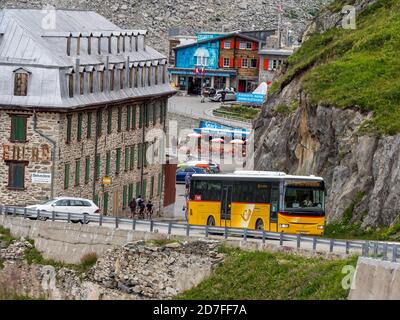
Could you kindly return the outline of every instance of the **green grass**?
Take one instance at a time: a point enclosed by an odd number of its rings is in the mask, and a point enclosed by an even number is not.
[[[12,241],[16,239],[17,238],[12,237],[12,236],[9,229],[5,228],[2,226],[0,226],[0,240],[6,242],[7,245],[9,245]]]
[[[356,257],[349,258],[344,260],[329,260],[321,258],[306,258],[291,254],[260,252],[246,252],[235,249],[224,249],[228,254],[227,259],[216,270],[212,276],[196,287],[185,292],[177,297],[177,299],[214,299],[218,300],[225,299],[231,300],[248,299],[288,299],[292,300],[303,299],[346,299],[348,295],[348,290],[343,289],[341,282],[344,276],[341,269],[346,265],[356,265]]]
[[[215,116],[221,115],[219,116],[224,115],[228,117],[230,116],[234,118],[251,119],[249,120],[256,118],[258,115],[261,109],[259,108],[254,108],[250,106],[234,105],[231,106],[222,106],[218,109],[213,112]]]
[[[395,134],[400,132],[400,119],[398,115],[400,111],[400,62],[398,55],[400,48],[400,0],[379,0],[378,2],[370,6],[357,16],[357,30],[347,30],[335,28],[321,34],[313,35],[309,40],[304,42],[302,46],[288,61],[288,72],[272,86],[271,91],[278,92],[284,87],[295,77],[301,77],[305,91],[310,95],[312,103],[324,106],[343,108],[353,108],[363,111],[373,111],[373,119],[362,127],[362,133]],[[351,2],[342,0],[334,2],[327,7],[336,12],[345,4],[351,4]]]

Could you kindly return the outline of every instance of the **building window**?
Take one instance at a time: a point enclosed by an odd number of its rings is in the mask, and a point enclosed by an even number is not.
[[[92,130],[92,114],[90,111],[87,115],[87,139],[90,139],[91,138]]]
[[[89,75],[89,92],[92,93],[94,92],[94,76],[93,72],[90,72]]]
[[[24,190],[25,186],[25,166],[28,164],[25,162],[10,162],[6,164],[9,166],[8,189]]]
[[[259,60],[255,59],[251,59],[251,63],[250,67],[253,68],[257,68],[257,61]]]
[[[73,74],[69,74],[68,77],[68,84],[69,96],[71,99],[74,95],[74,76]]]
[[[147,124],[146,123],[147,127],[150,123],[150,120],[153,120],[153,104],[151,104],[147,106],[147,119],[148,117]]]
[[[154,194],[154,176],[151,177],[150,190],[150,198],[153,198]]]
[[[19,72],[16,72],[14,75],[14,95],[17,96],[27,96],[28,80],[28,73],[24,72],[23,73]]]
[[[106,154],[106,173],[105,173],[108,178],[110,176],[110,172],[111,158],[111,151],[108,151]]]
[[[129,70],[129,87],[132,88],[134,83],[134,69],[132,66]]]
[[[80,72],[80,94],[83,95],[84,93],[84,73],[82,72]]]
[[[161,182],[161,178],[162,174],[160,172],[158,175],[158,184],[157,191],[157,195],[161,195],[162,186]]]
[[[120,76],[120,88],[121,90],[124,89],[125,75],[125,68],[123,68],[119,70]]]
[[[95,180],[98,180],[100,178],[101,170],[100,171],[101,161],[100,154],[97,154],[95,158]]]
[[[145,105],[144,108],[144,118],[145,126],[148,127],[149,125],[149,109],[150,109],[149,105]]]
[[[112,91],[114,90],[115,80],[115,71],[116,70],[112,69],[109,74],[110,74],[110,90]]]
[[[241,67],[244,68],[242,67],[247,68],[248,66],[248,59],[242,59]]]
[[[196,61],[196,65],[201,66],[208,66],[209,60],[210,55],[207,49],[203,47],[198,47],[194,54]]]
[[[139,128],[142,128],[143,124],[143,119],[144,109],[144,105],[142,105],[144,104],[140,105],[139,114]]]
[[[27,116],[21,115],[11,115],[11,142],[26,142],[27,138]]]
[[[166,82],[166,65],[163,65],[162,70],[162,83],[165,84]]]
[[[126,185],[124,186],[123,187],[123,209],[125,209],[127,207],[128,203],[128,189]]]
[[[135,76],[134,87],[137,88],[138,88],[139,84],[139,68],[135,68]]]
[[[109,108],[108,111],[107,127],[107,133],[110,134],[112,133],[112,108]]]
[[[69,187],[69,183],[70,167],[70,163],[66,163],[64,169],[64,189],[68,189]]]
[[[83,114],[81,113],[78,114],[78,118],[77,135],[77,141],[81,141],[82,137],[82,130],[83,118]]]
[[[129,169],[129,165],[130,153],[130,149],[131,148],[127,147],[125,149],[125,171],[128,171]]]
[[[231,42],[229,41],[224,41],[224,49],[231,49]]]
[[[136,129],[136,115],[137,109],[136,111],[136,106],[133,106],[132,109],[132,124],[131,129],[134,130]]]
[[[104,71],[100,71],[98,72],[99,78],[99,88],[100,92],[103,92],[104,90]]]
[[[276,69],[281,65],[282,61],[280,60],[272,60],[272,69],[274,70]]]
[[[131,106],[127,106],[126,111],[127,109],[126,117],[127,115],[126,122],[126,131],[129,131],[131,127]]]
[[[116,151],[116,174],[119,174],[120,170],[121,156],[122,151],[121,148],[117,148]]]
[[[239,49],[246,50],[251,50],[252,48],[252,43],[250,42],[240,42],[239,47]]]
[[[144,199],[146,198],[147,190],[147,179],[143,179],[142,190],[142,198]]]
[[[75,186],[79,186],[80,184],[80,170],[81,166],[80,168],[81,163],[80,159],[78,160],[76,160],[75,165]]]
[[[139,180],[136,184],[136,197],[140,197],[138,196],[141,195],[141,183]]]
[[[154,69],[154,73],[155,83],[153,84],[158,85],[158,77],[159,71],[157,70],[159,70],[158,66],[155,66]]]
[[[102,112],[100,109],[98,112],[97,110],[96,117],[96,132],[98,137],[102,135]]]
[[[90,156],[88,157],[86,157],[85,164],[85,184],[89,183],[90,175]]]
[[[147,68],[147,74],[148,86],[151,86],[152,70],[152,67],[150,66],[148,67]]]
[[[108,211],[109,194],[108,192],[104,192],[104,197],[103,202],[104,200],[103,214],[106,215],[107,215]]]
[[[67,115],[67,136],[66,143],[70,143],[71,142],[72,130],[72,115]]]
[[[223,67],[228,67],[229,69],[230,63],[230,58],[223,58]]]
[[[117,131],[120,132],[121,132],[122,128],[122,108],[120,107],[118,108],[118,112]]]
[[[143,67],[141,69],[141,86],[144,87],[145,87],[145,75],[146,69],[147,68]]]
[[[128,197],[129,201],[131,201],[133,197],[133,190],[134,192],[133,187],[135,186],[131,183],[130,185],[129,183],[128,192]]]
[[[138,156],[137,167],[138,169],[141,168],[142,164],[143,157],[142,156],[142,146],[144,146],[140,143],[139,145],[138,143]]]
[[[144,167],[147,167],[148,163],[147,158],[147,152],[149,144],[148,142],[145,142],[143,146],[144,147],[143,150],[143,159]]]

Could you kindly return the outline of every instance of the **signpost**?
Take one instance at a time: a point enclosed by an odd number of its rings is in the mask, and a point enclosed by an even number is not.
[[[35,184],[51,184],[51,173],[32,173],[31,178],[32,183]]]
[[[112,183],[112,179],[109,177],[103,177],[102,183],[104,184],[102,185],[111,185]]]

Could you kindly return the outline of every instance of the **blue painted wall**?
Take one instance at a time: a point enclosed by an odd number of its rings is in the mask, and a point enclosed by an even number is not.
[[[208,65],[205,69],[218,69],[219,49],[219,45],[220,45],[219,41],[213,41],[215,42],[210,42],[202,44],[197,44],[192,46],[179,49],[176,49],[176,58],[175,67],[180,68],[190,68],[194,69],[196,64],[196,58],[194,55],[196,51],[199,47],[203,47],[204,49],[208,50],[210,56]]]

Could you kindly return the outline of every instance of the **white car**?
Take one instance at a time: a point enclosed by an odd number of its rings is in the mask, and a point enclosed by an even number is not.
[[[25,208],[30,210],[29,215],[31,217],[35,217],[32,211],[35,210],[35,211],[39,210],[42,212],[51,212],[60,213],[83,214],[88,214],[92,215],[101,213],[99,207],[91,200],[86,199],[82,198],[64,197],[57,197],[43,204],[31,205]],[[79,219],[74,219],[72,217],[71,221],[75,222],[79,221],[84,222],[83,220]]]

